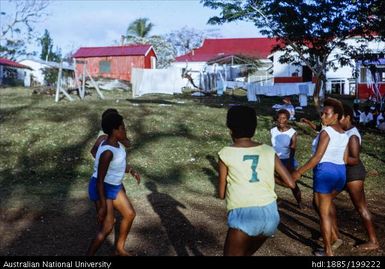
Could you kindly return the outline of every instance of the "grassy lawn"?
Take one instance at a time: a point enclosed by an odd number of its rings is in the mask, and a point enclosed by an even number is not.
[[[54,213],[58,210],[70,216],[76,216],[77,210],[70,201],[87,200],[87,191],[88,179],[92,173],[93,159],[89,152],[100,130],[100,116],[105,109],[115,107],[124,117],[128,135],[134,144],[128,151],[128,160],[141,173],[143,182],[150,181],[156,183],[160,191],[166,192],[177,200],[188,200],[197,204],[207,204],[216,194],[216,172],[217,152],[224,146],[231,142],[225,123],[226,110],[230,104],[246,103],[246,97],[236,93],[232,96],[216,97],[192,97],[185,95],[167,96],[169,95],[148,96],[132,99],[128,92],[105,92],[106,100],[99,100],[96,93],[81,101],[76,97],[74,103],[64,99],[55,104],[53,96],[39,95],[32,95],[31,90],[22,88],[0,88],[0,144],[2,151],[0,158],[0,211],[8,223],[13,223],[9,216],[17,217],[28,211]],[[367,192],[377,195],[384,194],[383,181],[385,170],[385,157],[384,136],[374,132],[366,132],[363,137],[363,148],[362,159],[365,164],[369,174],[365,184]],[[269,130],[272,126],[273,104],[280,102],[280,98],[263,97],[261,103],[249,104],[256,108],[258,116],[258,126],[255,139],[264,143],[270,144]],[[298,122],[292,123],[299,133],[297,159],[301,165],[310,157],[311,151],[310,145],[315,133]],[[146,184],[136,185],[135,180],[125,177],[125,185],[133,199],[140,197],[147,191]],[[304,116],[313,119],[317,118],[315,111],[310,107],[297,113],[297,119]],[[304,184],[312,186],[310,171],[302,180]],[[278,188],[278,192],[290,195],[286,189]],[[307,194],[311,196],[311,189],[306,189]],[[6,254],[4,248],[0,253]]]

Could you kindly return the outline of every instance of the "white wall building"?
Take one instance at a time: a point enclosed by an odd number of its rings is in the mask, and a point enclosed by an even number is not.
[[[31,70],[27,70],[24,81],[24,86],[27,87],[35,86],[40,85],[46,85],[45,79],[43,71],[46,68],[54,68],[59,69],[60,67],[60,63],[41,60],[39,59],[25,59],[21,61],[20,62],[20,63],[31,68]],[[63,62],[62,66],[63,70],[67,70],[74,71],[74,67],[65,62]]]

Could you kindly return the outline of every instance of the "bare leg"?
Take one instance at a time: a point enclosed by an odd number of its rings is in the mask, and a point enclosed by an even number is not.
[[[126,251],[124,247],[126,240],[134,219],[136,215],[136,213],[125,192],[122,189],[118,194],[116,199],[113,202],[113,206],[121,213],[122,219],[120,224],[118,240],[116,242],[116,254],[123,256],[130,256],[130,253]]]
[[[338,229],[337,220],[337,216],[336,209],[334,203],[331,203],[330,212],[330,217],[332,221],[331,239],[332,244],[341,237],[340,236]]]
[[[250,256],[254,254],[263,244],[267,239],[269,237],[263,236],[256,236],[251,238],[251,243],[249,248],[246,254],[248,256]]]
[[[324,247],[325,254],[328,256],[333,256],[333,253],[331,245],[331,237],[333,220],[331,218],[332,216],[331,211],[331,207],[333,202],[332,199],[333,199],[332,194],[325,194],[317,193],[317,191],[314,195],[316,196],[319,203],[320,224],[320,228],[323,239]]]
[[[374,250],[379,248],[379,244],[377,239],[375,230],[371,215],[368,209],[364,191],[364,182],[361,180],[356,180],[347,183],[347,190],[349,194],[355,208],[360,215],[364,226],[366,230],[369,237],[369,241],[370,242],[357,246],[363,250]]]
[[[91,256],[95,255],[96,252],[104,241],[106,237],[110,234],[113,228],[114,224],[114,211],[112,203],[112,200],[107,199],[106,202],[107,207],[107,211],[105,219],[97,233],[96,236],[89,247],[86,255]]]
[[[224,249],[224,256],[249,256],[259,249],[259,247],[263,244],[267,237],[261,236],[252,237],[241,231],[237,229],[229,228],[226,239]]]

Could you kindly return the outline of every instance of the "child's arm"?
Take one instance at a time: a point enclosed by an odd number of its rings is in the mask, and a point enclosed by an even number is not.
[[[127,137],[125,132],[125,136],[122,140],[118,141],[123,144],[125,147],[125,148],[129,148],[131,145],[131,143],[129,139]]]
[[[288,170],[290,171],[294,168],[290,166],[294,163],[294,159],[295,155],[297,140],[297,133],[294,133],[294,134],[291,139],[290,144],[290,152],[289,159]]]
[[[94,158],[95,158],[97,151],[98,148],[102,141],[107,139],[108,137],[107,135],[103,134],[104,135],[100,135],[97,139],[90,152]]]
[[[346,164],[351,165],[356,165],[359,163],[360,157],[360,146],[358,137],[355,135],[350,137],[348,145],[348,155],[346,159]]]
[[[113,157],[113,153],[109,150],[105,150],[101,155],[99,160],[98,173],[97,181],[96,186],[97,184],[97,190],[99,194],[100,200],[100,207],[98,213],[98,219],[99,223],[103,223],[105,217],[107,213],[107,206],[105,194],[104,189],[104,180],[110,163]]]
[[[275,162],[274,167],[275,165],[275,171],[278,173],[279,177],[275,177],[276,182],[280,185],[294,189],[296,185],[295,186],[295,181],[292,179],[291,175],[284,165],[283,165],[281,161],[275,153]]]
[[[299,179],[305,172],[313,168],[319,163],[323,156],[330,140],[329,135],[325,132],[327,131],[321,131],[320,136],[318,144],[317,149],[314,155],[310,158],[308,162],[303,165],[303,166],[292,172],[292,176],[295,181]]]
[[[225,199],[226,187],[226,180],[228,172],[228,169],[221,159],[219,159],[218,164],[219,179],[218,186],[218,194],[220,199]]]
[[[133,169],[131,165],[127,165],[126,168],[125,172],[128,173],[129,173],[136,179],[138,184],[140,183],[141,177],[139,173],[135,170]]]
[[[320,131],[321,129],[320,127],[322,126],[318,126],[313,123],[309,120],[305,118],[301,118],[300,121],[301,122],[302,122],[306,124],[312,129],[315,131]]]

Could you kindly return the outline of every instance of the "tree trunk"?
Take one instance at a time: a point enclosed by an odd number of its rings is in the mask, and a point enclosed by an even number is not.
[[[320,92],[322,84],[322,79],[320,75],[319,75],[317,76],[316,77],[316,81],[315,88],[313,94],[313,98],[315,106],[318,112],[320,108]]]

